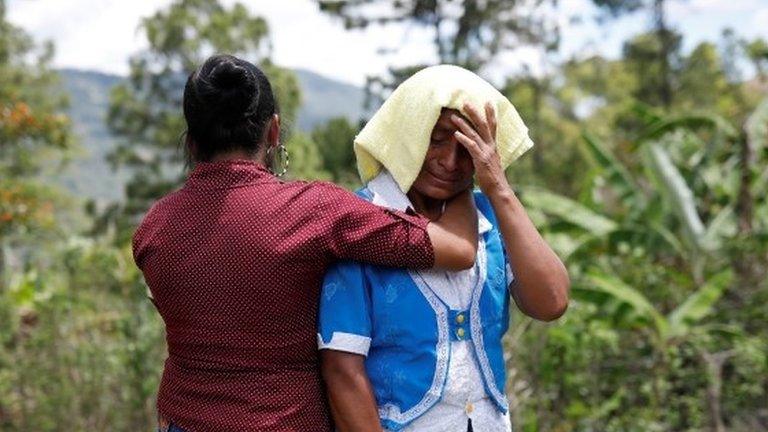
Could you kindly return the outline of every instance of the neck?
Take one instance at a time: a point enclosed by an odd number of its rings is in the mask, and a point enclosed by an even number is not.
[[[266,166],[266,157],[265,152],[261,149],[254,154],[246,152],[242,150],[234,150],[229,152],[217,154],[211,158],[210,162],[218,162],[230,160],[251,160],[259,163]]]
[[[414,207],[415,211],[433,221],[437,220],[442,214],[443,207],[445,201],[432,198],[411,189],[407,195]]]

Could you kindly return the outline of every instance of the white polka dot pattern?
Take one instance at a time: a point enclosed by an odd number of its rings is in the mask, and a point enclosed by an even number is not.
[[[330,431],[331,426],[318,369],[316,345],[316,319],[321,282],[328,265],[338,259],[350,259],[384,265],[430,268],[435,256],[426,231],[427,219],[377,207],[334,185],[320,182],[281,182],[254,161],[238,160],[197,164],[183,188],[162,198],[150,209],[134,235],[133,247],[135,262],[142,270],[164,322],[169,353],[158,394],[158,410],[167,418],[188,431]]]

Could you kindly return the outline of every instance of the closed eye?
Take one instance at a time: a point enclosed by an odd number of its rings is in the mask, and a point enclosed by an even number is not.
[[[439,146],[444,144],[448,141],[444,139],[446,138],[431,138],[430,143],[430,145],[435,146]]]

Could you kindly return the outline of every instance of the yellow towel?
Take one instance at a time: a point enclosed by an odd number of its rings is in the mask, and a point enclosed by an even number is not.
[[[511,102],[486,81],[468,70],[452,65],[439,65],[422,69],[398,86],[357,136],[353,145],[362,182],[366,183],[377,175],[383,167],[389,171],[403,191],[408,191],[421,169],[430,141],[431,132],[443,108],[454,108],[464,113],[463,105],[467,102],[475,105],[485,117],[484,104],[489,101],[494,106],[498,123],[496,141],[502,165],[505,169],[516,159],[534,145],[528,135],[528,130]]]

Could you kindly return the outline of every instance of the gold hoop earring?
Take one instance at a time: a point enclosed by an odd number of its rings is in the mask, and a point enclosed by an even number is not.
[[[275,173],[270,167],[271,172],[278,177],[281,177],[286,174],[288,169],[289,163],[289,155],[287,149],[284,144],[280,143],[277,147],[280,161],[281,170],[279,173]],[[267,158],[271,157],[271,153],[274,148],[267,148]]]

